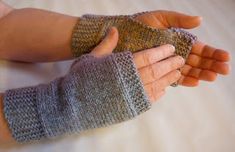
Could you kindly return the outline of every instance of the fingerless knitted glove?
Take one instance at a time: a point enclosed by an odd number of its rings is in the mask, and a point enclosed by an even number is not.
[[[38,140],[42,138],[51,138],[68,133],[78,133],[84,130],[106,126],[128,120],[148,110],[151,105],[144,91],[143,86],[137,73],[137,70],[133,62],[133,55],[128,51],[118,53],[111,53],[113,54],[101,58],[97,58],[89,54],[84,55],[78,58],[73,64],[68,74],[63,77],[57,78],[48,84],[42,84],[35,86],[9,90],[6,91],[4,98],[4,112],[13,136],[18,142],[24,142],[32,140]]]
[[[116,26],[119,32],[119,41],[117,47],[113,52],[119,52],[124,50],[128,50],[132,52],[136,52],[142,50],[159,46],[165,44],[171,44],[175,46],[176,50],[176,54],[181,56],[186,59],[192,47],[192,45],[197,37],[189,33],[180,29],[175,28],[165,29],[161,29],[153,28],[142,23],[136,20],[135,17],[141,14],[147,13],[145,12],[139,13],[132,15],[109,16],[97,15],[83,15],[79,20],[77,24],[74,28],[72,36],[72,51],[74,56],[77,57],[83,54],[91,51],[104,37],[107,31],[110,26]]]

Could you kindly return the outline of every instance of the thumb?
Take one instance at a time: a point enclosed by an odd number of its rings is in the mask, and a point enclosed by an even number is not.
[[[95,47],[91,52],[92,55],[96,57],[100,57],[102,56],[111,54],[114,49],[116,48],[118,40],[118,32],[117,28],[113,27],[112,26],[109,30],[108,34],[106,36],[100,43],[100,44]]]
[[[174,27],[175,27],[187,29],[191,29],[197,27],[201,24],[202,20],[202,17],[198,16],[192,16],[185,14],[177,12],[172,11],[168,11],[162,10],[164,11],[159,11],[153,12],[153,16],[154,14],[157,18],[160,14],[163,24],[164,22],[167,27],[165,28]]]

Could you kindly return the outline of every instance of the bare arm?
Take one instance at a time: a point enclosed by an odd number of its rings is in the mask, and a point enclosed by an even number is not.
[[[27,8],[22,9],[15,9],[5,16],[0,19],[0,58],[3,59],[22,61],[31,62],[46,62],[62,60],[69,59],[73,58],[70,47],[72,30],[78,19],[77,17],[70,16],[48,11],[37,9]]]

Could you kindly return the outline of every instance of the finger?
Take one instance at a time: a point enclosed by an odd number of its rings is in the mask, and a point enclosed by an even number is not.
[[[106,37],[102,40],[100,44],[95,47],[91,52],[91,54],[97,57],[100,57],[106,55],[111,54],[113,50],[114,50],[117,45],[118,39],[118,32],[116,28],[115,27],[111,27]]]
[[[155,94],[161,92],[161,90],[165,90],[164,89],[172,84],[178,80],[181,76],[180,72],[178,70],[174,70],[176,71],[173,71],[169,73],[162,78],[152,83],[150,83],[144,86],[147,91],[147,93],[148,91],[151,97],[152,98],[156,99],[157,98]]]
[[[199,41],[198,41],[193,45],[192,50],[191,54],[192,53],[198,55],[202,57],[210,58],[213,59],[223,62],[228,62],[230,59],[230,54],[226,51],[219,49],[217,49],[208,45],[205,44]]]
[[[152,101],[152,103],[157,101],[158,100],[165,94],[165,90],[162,90],[162,91],[154,93],[150,94],[152,95],[148,95],[149,97],[151,103]]]
[[[203,17],[197,16],[192,16],[177,12],[171,11],[167,11],[163,10],[161,11],[154,11],[153,14],[157,17],[155,18],[161,19],[161,22],[164,23],[164,24],[166,28],[173,27],[183,28],[187,29],[191,29],[197,27],[201,24],[202,18]]]
[[[184,65],[184,59],[180,56],[174,56],[162,61],[156,63],[140,69],[137,70],[139,70],[139,74],[143,83],[146,84],[153,82],[159,79],[168,73],[177,69],[178,69]]]
[[[207,58],[203,58],[197,55],[191,54],[190,54],[186,62],[186,64],[187,64],[193,67],[202,69],[206,70],[210,70],[220,74],[226,75],[229,74],[230,70],[230,66],[226,63],[222,62]]]
[[[134,62],[137,68],[141,68],[152,64],[162,60],[173,55],[175,50],[175,47],[172,45],[168,44],[157,47],[145,50],[138,52],[137,52],[133,54]]]
[[[178,84],[183,85],[181,86],[194,87],[199,85],[199,80],[195,78],[189,76],[181,75],[181,77],[178,82]]]
[[[160,92],[156,94],[156,97],[153,101],[153,102],[159,100],[164,94],[165,96],[165,90],[164,90],[160,91]]]
[[[187,65],[185,65],[180,69],[182,74],[186,76],[188,76],[201,80],[210,81],[214,81],[216,79],[217,75],[218,74],[212,71],[206,70],[205,70],[197,68],[191,67],[192,66],[185,64]]]
[[[163,77],[157,81],[155,82],[155,86],[158,86],[158,89],[162,90],[163,89],[164,89],[172,84],[176,82],[180,79],[181,75],[181,72],[178,70],[174,70],[167,74]]]

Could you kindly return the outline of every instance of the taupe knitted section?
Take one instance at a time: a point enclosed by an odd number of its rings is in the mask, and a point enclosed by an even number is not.
[[[153,28],[142,23],[133,18],[142,13],[139,13],[132,16],[125,15],[115,16],[91,15],[83,15],[79,20],[75,26],[73,31],[72,38],[72,52],[75,57],[77,57],[85,53],[89,53],[104,37],[110,27],[113,26],[117,27],[119,34],[119,41],[117,46],[114,52],[118,52],[126,50],[133,52],[142,51],[140,50],[156,47],[165,44],[171,44],[175,46],[176,50],[176,54],[181,56],[186,59],[188,56],[192,47],[192,45],[196,39],[195,36],[181,29],[174,28],[168,29],[161,29]]]

